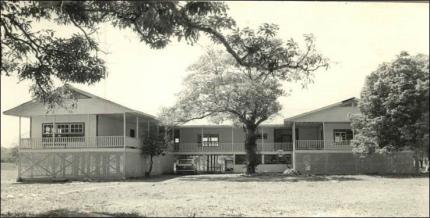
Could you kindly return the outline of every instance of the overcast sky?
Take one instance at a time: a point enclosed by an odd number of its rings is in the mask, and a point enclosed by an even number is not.
[[[292,38],[300,42],[303,34],[311,33],[315,34],[317,47],[333,64],[327,71],[321,69],[315,73],[315,82],[304,89],[292,84],[284,84],[287,88],[292,87],[293,91],[290,96],[280,99],[284,109],[269,123],[281,123],[284,118],[308,111],[352,97],[359,97],[366,76],[376,69],[380,63],[391,60],[404,49],[412,54],[421,53],[428,54],[429,44],[429,3],[353,3],[331,2],[228,2],[231,16],[236,20],[239,27],[249,26],[254,27],[265,22],[278,24],[280,28],[279,36],[285,40]],[[175,42],[161,50],[152,50],[146,45],[140,42],[135,34],[128,30],[119,30],[105,25],[100,28],[100,32],[96,37],[104,50],[110,53],[104,57],[109,74],[108,78],[92,86],[74,85],[76,87],[140,111],[156,115],[161,107],[172,105],[175,100],[175,93],[181,90],[182,80],[187,74],[186,68],[196,60],[210,42],[204,38],[192,47],[184,42],[179,43]],[[1,112],[32,99],[28,91],[29,81],[20,82],[14,77],[6,77],[1,75]],[[18,118],[1,114],[1,146],[17,145],[18,133]],[[76,30],[71,27],[57,28],[66,34]],[[28,136],[28,123],[26,120],[23,124],[23,136]]]

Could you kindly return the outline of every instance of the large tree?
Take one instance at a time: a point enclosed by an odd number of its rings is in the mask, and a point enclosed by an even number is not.
[[[257,130],[260,124],[281,110],[278,98],[286,94],[282,87],[282,81],[300,81],[304,86],[312,80],[312,73],[321,67],[327,67],[327,61],[315,50],[312,36],[305,36],[306,48],[302,51],[292,39],[285,43],[276,36],[278,28],[276,25],[264,24],[256,31],[249,28],[236,31],[227,38],[227,42],[242,56],[241,60],[248,64],[242,66],[231,54],[216,50],[210,50],[189,68],[191,74],[187,76],[184,82],[184,90],[179,93],[177,103],[171,107],[164,109],[161,116],[165,122],[175,125],[197,119],[209,118],[213,121],[218,123],[227,120],[233,121],[237,125],[242,125],[246,135],[244,146],[247,154],[247,174],[255,174],[255,167],[259,164],[256,152]]]
[[[164,48],[174,38],[179,40],[184,39],[191,44],[197,41],[202,33],[208,36],[215,43],[223,46],[232,56],[239,65],[250,68],[258,69],[260,73],[259,77],[265,77],[269,75],[285,77],[286,69],[293,69],[305,72],[313,71],[315,66],[319,66],[322,60],[314,53],[312,36],[306,36],[306,48],[303,53],[298,54],[297,43],[290,39],[282,48],[282,41],[272,39],[275,28],[269,25],[261,27],[258,33],[246,28],[242,30],[236,27],[235,22],[228,14],[228,7],[222,2],[130,1],[0,1],[1,17],[0,21],[2,58],[1,73],[7,76],[15,75],[21,80],[31,80],[33,84],[31,91],[33,95],[49,105],[60,104],[63,94],[70,94],[67,89],[56,89],[52,81],[56,79],[63,83],[71,82],[93,84],[106,76],[106,68],[102,59],[98,56],[100,49],[92,34],[97,31],[97,24],[102,23],[110,23],[117,28],[128,28],[134,31],[141,41],[156,49]],[[63,25],[74,27],[79,31],[68,37],[58,37],[53,29],[33,29],[35,22],[48,21]]]
[[[158,2],[138,1],[0,1],[1,15],[0,25],[1,29],[1,74],[6,76],[15,75],[21,80],[29,80],[33,82],[31,93],[45,103],[52,106],[61,103],[62,96],[72,93],[66,88],[57,90],[53,81],[57,79],[62,83],[70,82],[92,84],[105,77],[106,69],[104,62],[99,56],[100,49],[98,44],[93,38],[93,33],[97,31],[97,24],[102,23],[110,23],[117,28],[131,28],[143,42],[156,49],[164,48],[174,36],[180,40],[184,37],[187,42],[192,43],[199,39],[199,32],[216,33],[218,38],[222,37],[221,30],[230,28],[235,25],[234,20],[230,18],[226,12],[228,8],[222,2],[184,2],[162,1]],[[61,37],[52,29],[37,29],[34,24],[42,21],[52,22],[61,25],[65,25],[76,30],[70,37]]]
[[[355,152],[363,154],[367,154],[377,152],[387,152],[399,150],[410,149],[416,151],[416,159],[421,159],[426,156],[428,157],[429,147],[429,60],[428,56],[419,54],[414,56],[410,55],[406,52],[402,52],[391,62],[382,64],[366,78],[365,84],[362,90],[359,105],[362,115],[354,118],[352,125],[355,132],[355,136],[353,142]]]

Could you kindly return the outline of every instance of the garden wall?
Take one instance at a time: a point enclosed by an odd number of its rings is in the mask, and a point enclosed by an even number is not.
[[[341,153],[337,152],[317,152],[307,151],[305,152],[296,152],[295,157],[296,170],[300,171],[301,173],[318,174],[410,174],[415,172],[415,169],[413,159],[413,152],[397,152],[389,155],[377,154],[368,155],[367,157],[361,157],[351,152],[345,152]]]

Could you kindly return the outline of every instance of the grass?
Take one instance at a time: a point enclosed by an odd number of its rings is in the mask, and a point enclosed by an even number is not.
[[[353,175],[331,176],[286,176],[278,174],[265,174],[249,177],[236,174],[220,175],[213,175],[160,176],[148,179],[138,179],[125,181],[93,182],[39,183],[15,183],[16,173],[14,164],[2,165],[1,216],[76,217],[109,217],[162,216],[344,216],[429,216],[429,181],[428,176],[385,176]]]

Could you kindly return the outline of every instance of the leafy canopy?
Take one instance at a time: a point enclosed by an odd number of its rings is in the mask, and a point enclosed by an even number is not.
[[[417,151],[428,152],[429,143],[428,139],[429,123],[429,60],[428,56],[419,54],[411,57],[407,52],[403,52],[395,58],[391,63],[384,63],[379,66],[378,69],[368,76],[362,91],[359,106],[363,116],[353,118],[352,128],[355,130],[354,151],[361,153],[381,152],[409,148]]]
[[[210,30],[217,31],[223,28],[229,28],[236,23],[226,14],[227,8],[223,3],[217,2],[155,2],[133,1],[0,1],[1,13],[1,40],[2,58],[1,73],[7,76],[15,75],[21,80],[30,80],[34,83],[30,90],[33,95],[43,102],[53,106],[61,103],[61,97],[72,92],[66,88],[55,90],[54,79],[64,83],[80,83],[93,84],[106,76],[106,69],[104,61],[98,56],[100,49],[93,37],[99,23],[110,23],[117,28],[131,28],[143,42],[156,49],[164,48],[170,41],[172,37],[177,37],[180,41],[183,37],[187,42],[192,43],[198,40],[200,31],[193,26],[210,26]],[[57,24],[76,27],[77,32],[68,37],[60,37],[51,29],[36,30],[34,24],[42,21],[53,22]]]
[[[33,85],[31,89],[33,95],[48,104],[60,104],[62,95],[69,94],[67,88],[56,90],[52,80],[57,79],[63,83],[80,83],[93,84],[106,76],[106,69],[104,61],[98,56],[100,49],[97,43],[93,38],[93,33],[97,31],[97,25],[101,23],[109,23],[118,28],[128,28],[134,31],[140,39],[154,49],[161,49],[168,45],[172,38],[184,39],[191,44],[195,43],[202,33],[210,37],[214,43],[222,45],[234,59],[238,65],[249,68],[254,68],[260,72],[257,77],[262,78],[272,76],[284,79],[292,78],[293,71],[309,73],[323,66],[327,67],[327,62],[316,52],[312,35],[305,35],[305,47],[303,51],[299,50],[298,44],[291,39],[284,43],[279,39],[275,39],[278,26],[271,24],[264,24],[256,31],[247,28],[241,29],[237,28],[235,22],[228,14],[228,8],[223,2],[186,2],[164,1],[156,2],[138,1],[0,1],[1,13],[1,38],[2,60],[1,73],[8,76],[15,75],[21,80],[27,79],[33,81]],[[48,21],[63,25],[74,26],[78,32],[69,37],[58,37],[55,31],[49,29],[35,30],[33,24],[42,21]]]

